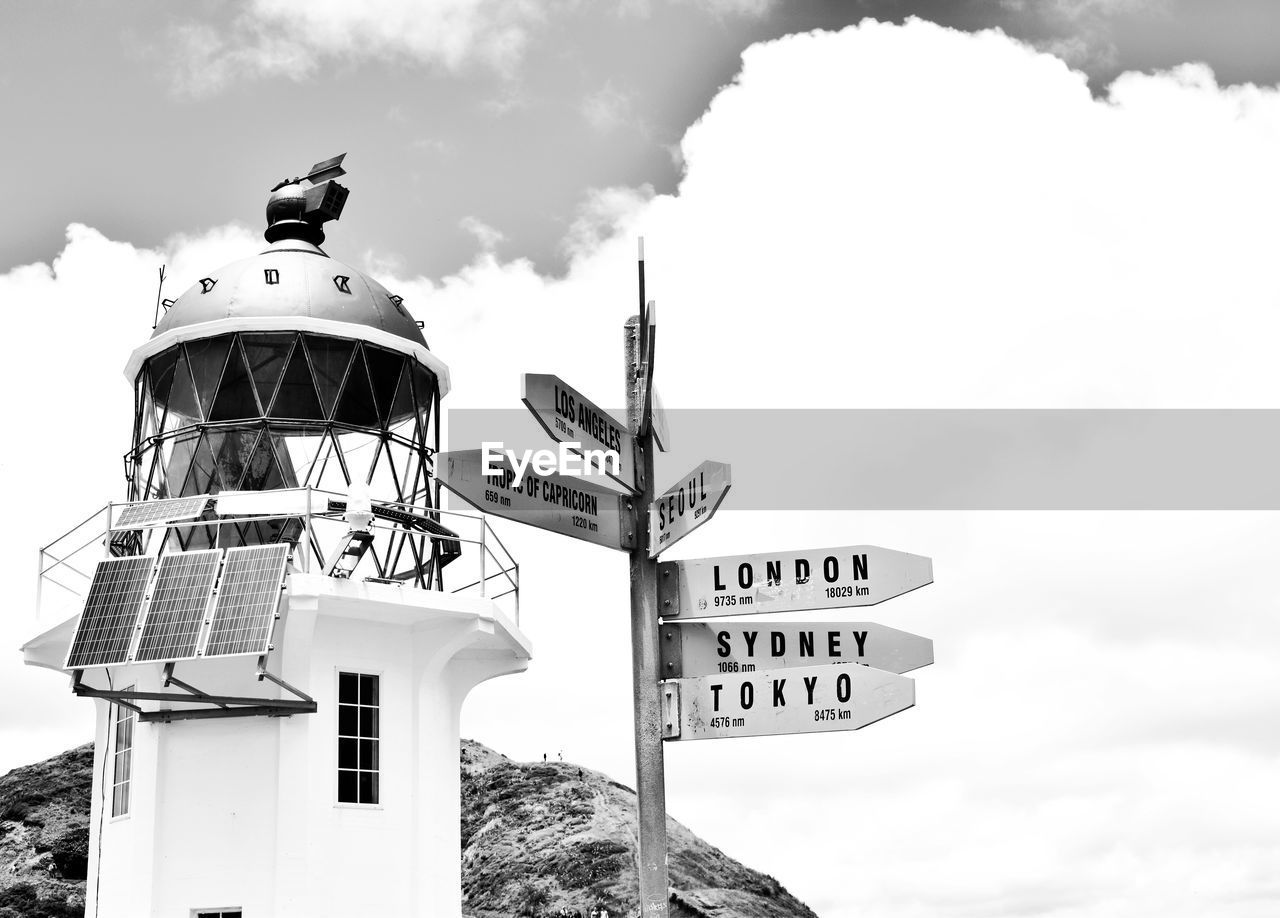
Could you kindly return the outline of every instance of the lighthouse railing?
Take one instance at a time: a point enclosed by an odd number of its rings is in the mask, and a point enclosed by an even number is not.
[[[294,567],[301,572],[331,573],[324,565],[343,546],[353,527],[346,517],[346,495],[310,487],[259,492],[224,492],[209,497],[230,504],[229,497],[249,504],[239,513],[205,513],[201,518],[121,525],[119,516],[127,508],[149,502],[105,504],[62,535],[39,549],[36,611],[39,619],[63,619],[79,612],[98,561],[119,554],[155,554],[176,549],[169,530],[191,531],[201,526],[213,533],[213,547],[222,547],[223,532],[230,534],[235,523],[268,523],[281,527],[296,526]],[[372,500],[373,519],[366,526],[383,545],[362,570],[364,580],[488,599],[497,604],[519,625],[519,566],[485,513],[419,506],[401,502]],[[258,495],[266,511],[274,503],[276,512],[247,512]],[[291,495],[298,499],[288,506]]]

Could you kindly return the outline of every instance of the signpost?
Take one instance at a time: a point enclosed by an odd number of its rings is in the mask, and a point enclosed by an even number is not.
[[[649,557],[653,558],[711,519],[731,487],[731,470],[728,464],[706,460],[650,505],[649,514]]]
[[[650,377],[652,336],[643,335],[640,317],[634,317],[624,325],[625,372],[628,426],[637,433],[642,489],[634,501],[637,543],[630,553],[630,595],[637,808],[637,867],[641,916],[660,918],[668,913],[668,884],[662,692],[659,653],[659,618],[657,596],[657,563],[645,547],[652,539],[647,510],[654,497],[654,449],[652,432],[643,413],[645,380]],[[640,251],[641,307],[644,316],[643,277],[643,240]]]
[[[915,705],[914,679],[861,666],[835,666],[773,671],[747,675],[722,675],[670,680],[663,685],[667,740],[683,740],[856,730]]]
[[[767,623],[756,626],[727,623],[676,622],[662,625],[661,653],[663,678],[673,678],[722,675],[838,664],[859,664],[899,675],[933,663],[933,644],[930,639],[874,623],[830,621],[788,624]]]
[[[872,606],[933,582],[931,558],[873,546],[862,545],[837,548],[755,554],[661,563],[659,573],[661,615],[683,619],[715,617],[762,613]]]
[[[586,482],[581,478],[557,474],[541,475],[528,471],[518,485],[509,464],[502,461],[500,474],[485,476],[482,468],[483,454],[480,449],[441,453],[437,458],[441,484],[478,510],[619,550],[626,550],[635,545],[634,515],[626,510],[628,499],[605,487]]]
[[[654,463],[656,451],[670,446],[667,418],[654,384],[656,309],[645,297],[643,242],[639,244],[640,312],[624,325],[627,421],[625,426],[556,375],[524,374],[521,398],[554,441],[574,444],[584,467],[598,464],[595,453],[614,450],[621,461],[609,477],[632,493],[625,495],[575,476],[518,460],[498,459],[486,474],[482,450],[441,453],[437,458],[440,483],[479,510],[629,553],[637,807],[637,854],[641,915],[658,918],[669,913],[663,741],[855,730],[914,705],[914,681],[902,674],[934,662],[931,640],[874,623],[832,621],[751,625],[696,620],[760,613],[871,606],[932,582],[932,561],[926,557],[867,545],[657,563],[658,555],[712,518],[732,485],[730,465],[706,460],[655,500]]]
[[[601,409],[575,389],[554,375],[525,373],[522,380],[522,400],[551,438],[557,442],[581,444],[584,450],[613,451],[619,455],[619,472],[615,474],[610,463],[604,463],[605,474],[633,492],[639,490],[635,457],[635,438],[622,422],[615,420],[611,414]]]

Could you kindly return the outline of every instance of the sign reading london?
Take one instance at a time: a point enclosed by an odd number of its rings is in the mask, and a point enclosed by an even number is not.
[[[660,563],[659,568],[659,606],[662,617],[701,618],[875,605],[933,582],[931,558],[873,546],[846,547],[723,557]]]
[[[495,457],[480,449],[441,453],[438,458],[442,485],[479,510],[619,550],[626,550],[634,545],[634,530],[620,494],[605,487],[584,482],[581,478],[529,471],[520,478],[505,459],[500,460],[495,473],[486,474],[486,470],[494,467]]]
[[[633,491],[638,491],[633,436],[622,423],[554,375],[525,373],[522,380],[522,400],[548,434],[557,442],[571,444],[589,459],[591,453],[607,454],[614,453],[619,457],[617,463],[599,462],[604,474]]]
[[[914,706],[914,679],[861,666],[836,666],[789,670],[783,669],[745,676],[708,676],[670,680],[662,684],[666,709],[664,739],[681,740],[855,730]]]
[[[650,531],[649,558],[656,558],[658,554],[711,519],[731,487],[731,469],[728,464],[705,459],[701,464],[650,505],[649,512]]]
[[[933,663],[933,640],[871,622],[815,622],[792,624],[765,623],[759,626],[679,621],[664,625],[660,653],[663,678],[744,673],[798,667],[853,663],[892,673],[905,673]]]

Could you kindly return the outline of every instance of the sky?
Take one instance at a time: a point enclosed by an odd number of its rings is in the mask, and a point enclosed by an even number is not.
[[[259,245],[266,190],[345,149],[351,198],[325,249],[371,272],[403,297],[454,376],[447,408],[518,408],[520,371],[557,373],[602,405],[621,404],[621,325],[634,310],[635,237],[646,237],[649,292],[660,304],[658,383],[678,437],[696,409],[892,408],[1275,408],[1280,101],[1276,11],[1268,3],[1075,0],[937,4],[705,2],[330,4],[48,4],[5,8],[0,78],[10,188],[0,242],[0,299],[17,343],[2,367],[9,446],[0,457],[11,520],[0,539],[12,599],[0,639],[10,649],[51,623],[35,619],[35,550],[122,491],[132,398],[121,368],[149,332],[161,263],[168,297]],[[678,558],[864,543],[932,556],[937,583],[878,607],[848,614],[933,638],[937,663],[916,673],[917,707],[855,733],[668,744],[668,812],[729,854],[775,877],[825,918],[947,916],[1272,916],[1278,908],[1279,621],[1269,564],[1280,526],[1274,511],[765,511],[730,496],[714,520],[671,551]],[[530,671],[478,687],[463,710],[463,733],[521,760],[557,753],[632,783],[626,557],[510,523],[498,526],[522,569],[522,626],[536,648]],[[53,754],[90,736],[91,712],[54,673],[25,670],[13,651],[0,664],[0,770]],[[760,429],[724,445],[774,456],[779,490],[813,488],[843,466]],[[660,485],[685,470],[660,464]],[[1209,471],[1230,476],[1230,454]]]

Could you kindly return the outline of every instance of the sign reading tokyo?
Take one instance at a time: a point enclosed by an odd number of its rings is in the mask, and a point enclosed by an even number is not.
[[[542,475],[530,472],[517,484],[516,474],[504,461],[497,474],[484,474],[494,458],[477,449],[440,453],[438,460],[442,485],[479,510],[619,550],[634,546],[634,530],[622,496],[608,488],[556,474]]]
[[[676,679],[663,683],[665,717],[664,739],[681,740],[855,730],[914,706],[914,681],[908,677],[861,666],[834,666],[784,670],[745,676],[710,676]]]
[[[847,547],[712,558],[661,563],[659,571],[660,613],[663,617],[702,618],[760,613],[852,607],[874,605],[933,582],[932,561],[927,557],[871,546]]]
[[[656,558],[658,554],[706,522],[712,517],[731,487],[731,469],[728,464],[706,460],[649,506],[649,558]]]
[[[602,463],[604,474],[633,491],[638,491],[633,435],[619,421],[554,375],[526,373],[522,379],[522,400],[548,434],[559,443],[572,444],[575,449],[616,454],[617,462]]]
[[[927,638],[868,622],[817,622],[780,625],[771,623],[758,627],[722,623],[677,622],[663,625],[663,639],[660,645],[663,678],[690,677],[846,663],[855,663],[892,673],[905,673],[933,663],[933,642]]]

